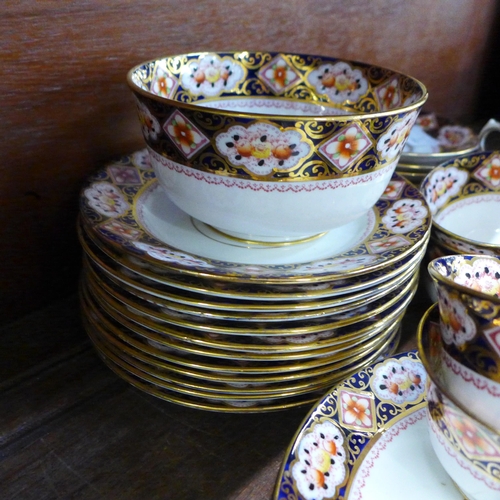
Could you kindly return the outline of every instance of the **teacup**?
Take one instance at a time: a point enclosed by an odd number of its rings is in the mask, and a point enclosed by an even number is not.
[[[441,373],[442,361],[440,354],[441,336],[438,328],[433,328],[432,323],[439,317],[434,304],[421,320],[418,331],[418,343],[419,355],[428,374],[427,383],[427,411],[430,441],[438,459],[467,500],[498,500],[500,496],[500,430],[492,427],[483,420],[474,416],[463,399],[452,395]]]
[[[433,218],[432,236],[456,253],[500,255],[500,217],[493,215],[500,212],[500,151],[483,151],[466,154],[442,164],[432,170],[423,181],[420,188],[430,208]]]
[[[442,341],[440,350],[442,379],[450,393],[466,405],[472,414],[500,430],[500,257],[469,255],[449,255],[432,260],[428,266],[429,274],[435,283],[440,313],[439,330]]]
[[[302,241],[346,224],[367,214],[383,194],[390,181],[410,131],[427,96],[425,86],[411,77],[377,66],[329,57],[298,54],[242,51],[238,52],[187,54],[167,57],[143,63],[129,71],[128,83],[135,96],[144,137],[158,181],[173,202],[193,218],[235,238],[259,242]],[[413,201],[400,207],[400,217],[409,217],[418,208]]]

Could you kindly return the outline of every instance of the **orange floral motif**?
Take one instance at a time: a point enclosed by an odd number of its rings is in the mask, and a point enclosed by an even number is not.
[[[472,454],[484,456],[487,455],[496,455],[495,447],[490,443],[481,435],[479,429],[470,420],[461,417],[453,413],[446,412],[446,416],[448,417],[451,427],[464,447],[466,451]]]
[[[208,142],[206,138],[196,131],[194,127],[179,113],[177,113],[171,119],[166,129],[170,136],[176,143],[178,147],[182,150],[184,154],[188,157],[203,145]]]
[[[491,187],[496,188],[500,186],[500,159],[496,157],[489,163],[479,169],[478,173],[478,177],[482,178],[485,182],[489,184]]]
[[[365,135],[361,132],[359,128],[355,126],[352,126],[342,133],[333,141],[327,144],[323,151],[341,168],[346,166],[350,162],[355,159],[368,147],[369,143]]]
[[[371,421],[372,423],[369,401],[367,398],[358,397],[354,395],[346,393],[342,393],[342,405],[344,421],[348,424],[356,423],[358,425],[371,426]]]
[[[394,107],[398,102],[399,100],[398,83],[396,78],[395,80],[391,81],[390,84],[379,90],[379,96],[381,103],[383,109],[390,109]]]

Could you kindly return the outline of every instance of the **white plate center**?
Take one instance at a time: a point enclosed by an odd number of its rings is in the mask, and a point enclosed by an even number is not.
[[[391,500],[449,500],[463,500],[463,496],[458,491],[436,457],[429,439],[426,408],[421,408],[404,416],[401,420],[396,421],[375,443],[363,460],[353,480],[347,500],[374,500],[378,499]]]
[[[230,238],[226,242],[211,238],[198,230],[189,216],[174,204],[159,185],[154,183],[138,197],[136,204],[136,215],[144,229],[157,239],[169,246],[188,253],[211,259],[244,264],[267,265],[280,265],[295,264],[326,259],[347,251],[358,245],[372,233],[375,227],[376,218],[373,209],[364,216],[343,226],[330,231],[320,238],[304,243],[299,243],[283,247],[243,248],[231,242]]]

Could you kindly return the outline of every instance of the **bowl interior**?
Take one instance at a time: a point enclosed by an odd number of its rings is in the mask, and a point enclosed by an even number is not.
[[[369,114],[398,110],[416,103],[422,104],[428,96],[424,85],[415,79],[400,73],[378,66],[323,56],[269,52],[242,52],[209,53],[205,52],[172,56],[146,62],[132,69],[128,75],[128,81],[133,90],[163,100],[170,100],[182,105],[201,105],[227,112],[281,115],[328,116],[350,114]]]

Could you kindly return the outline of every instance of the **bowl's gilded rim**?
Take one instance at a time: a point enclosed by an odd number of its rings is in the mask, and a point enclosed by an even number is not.
[[[346,122],[385,117],[408,112],[421,108],[428,98],[428,92],[426,86],[419,80],[411,76],[389,68],[364,62],[319,55],[271,51],[208,51],[162,56],[141,62],[129,70],[126,77],[126,81],[132,91],[150,99],[182,109],[187,109],[216,115],[255,119],[263,119],[281,121],[292,121],[298,118],[302,121],[329,122],[340,120]],[[210,54],[236,55],[245,53],[252,54],[265,53],[274,56],[282,54],[290,56],[324,58],[326,62],[344,62],[361,67],[364,69],[372,67],[389,71],[398,76],[410,79],[420,88],[422,95],[416,102],[390,110],[371,113],[359,113],[324,116],[310,115],[276,115],[260,113],[248,113],[204,107],[196,104],[185,103],[169,98],[156,95],[143,89],[133,81],[133,75],[141,68],[161,60],[186,57],[198,57]],[[315,101],[296,99],[290,99],[295,102],[310,102],[314,104],[319,104]],[[320,102],[328,107],[330,103],[326,102]],[[271,96],[275,99],[282,99],[278,96]],[[265,96],[257,96],[261,98]]]

